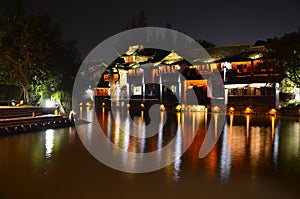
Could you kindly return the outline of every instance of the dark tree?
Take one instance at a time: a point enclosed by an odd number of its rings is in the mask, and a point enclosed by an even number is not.
[[[132,29],[136,28],[136,20],[137,19],[133,18],[132,17],[131,24],[130,28]]]
[[[144,11],[140,11],[137,17],[138,18],[134,17],[131,20],[131,21],[130,25],[128,21],[125,21],[125,22],[122,26],[121,30],[123,31],[136,28],[142,27],[146,27],[147,25],[146,19]]]
[[[214,43],[206,41],[206,40],[205,40],[200,39],[196,41],[204,48],[208,48],[217,46],[214,44]]]
[[[261,40],[257,40],[254,44],[253,46],[261,46],[266,44],[267,42],[268,41]]]
[[[279,65],[282,73],[298,86],[300,86],[300,28],[299,30],[291,33],[286,34],[282,37],[281,38],[277,38],[269,39],[266,45],[268,52],[266,56],[265,57],[265,61],[268,62],[272,62],[276,61]]]
[[[144,11],[140,11],[138,17],[137,27],[146,27],[147,26],[146,19]]]
[[[34,15],[28,18],[20,17],[22,15],[15,13],[20,10],[11,9],[10,6],[15,4],[9,4],[8,8],[1,14],[0,41],[0,82],[18,85],[23,89],[23,96],[25,103],[30,103],[47,91],[52,92],[60,90],[58,89],[72,91],[71,87],[76,71],[80,64],[80,54],[76,46],[76,42],[64,39],[62,34],[58,26],[53,24],[47,15]]]
[[[166,26],[167,29],[172,29],[172,24],[171,23],[167,23]]]
[[[130,28],[129,23],[127,20],[122,26],[122,31],[125,31],[129,29]]]

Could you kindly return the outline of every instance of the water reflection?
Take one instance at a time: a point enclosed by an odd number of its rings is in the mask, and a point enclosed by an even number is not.
[[[203,143],[210,121],[215,122],[217,117],[203,112],[187,112],[168,114],[160,111],[157,117],[160,122],[156,123],[157,134],[151,137],[137,138],[129,133],[134,130],[147,135],[148,131],[145,127],[147,120],[147,114],[131,116],[128,112],[120,112],[114,118],[109,111],[99,112],[97,118],[106,135],[114,146],[104,144],[104,146],[116,153],[115,145],[122,150],[122,155],[118,162],[128,168],[136,168],[138,160],[133,153],[157,151],[153,160],[158,166],[162,165],[165,157],[171,159],[175,157],[174,163],[158,171],[142,174],[126,174],[114,170],[101,164],[90,155],[82,144],[74,128],[49,130],[41,132],[9,136],[0,138],[0,178],[0,198],[35,198],[37,194],[51,194],[48,198],[60,198],[61,194],[66,198],[70,197],[77,198],[85,195],[91,198],[101,195],[123,197],[131,197],[133,193],[137,195],[149,194],[149,198],[158,197],[147,186],[164,193],[163,198],[174,198],[186,195],[197,196],[201,195],[213,198],[222,197],[225,192],[225,198],[239,198],[241,193],[245,193],[245,198],[260,198],[268,194],[269,198],[299,198],[300,170],[300,119],[291,117],[262,116],[252,115],[228,115],[221,137],[207,157],[199,159],[198,153]],[[80,125],[86,129],[83,139],[94,140],[93,126]],[[170,143],[170,139],[174,141],[168,151],[169,156],[163,156],[162,148]],[[84,109],[81,117],[93,119],[92,110],[87,111]],[[185,146],[190,140],[194,140],[188,150],[181,156]],[[199,128],[195,130],[192,125],[199,121]],[[131,124],[131,119],[135,121],[137,126]],[[48,189],[56,190],[50,193]],[[212,138],[216,138],[213,131]],[[230,197],[233,193],[237,197]],[[116,192],[116,188],[122,191]],[[127,192],[121,192],[126,188]],[[99,186],[104,188],[99,190]]]
[[[226,182],[228,182],[230,178],[232,158],[231,155],[231,144],[232,128],[233,116],[231,113],[230,118],[230,122],[229,129],[227,125],[225,125],[223,135],[222,143],[222,147],[220,161],[220,175],[221,181]]]
[[[175,138],[175,145],[174,154],[175,158],[174,165],[174,175],[173,179],[177,182],[179,179],[179,175],[181,162],[182,148],[182,136],[181,123],[181,119],[180,121],[181,116],[180,113],[177,113],[177,132]]]
[[[279,139],[279,129],[278,127],[279,125],[275,127],[275,116],[273,116],[272,119],[272,130],[273,146],[273,163],[275,168],[278,168],[278,164],[279,148],[279,144],[280,146]]]
[[[154,130],[158,133],[151,137],[146,136],[148,133],[153,134],[146,129],[147,121],[147,115],[143,112],[139,115],[132,115],[128,112],[120,112],[115,115],[115,119],[109,111],[101,111],[97,114],[97,118],[107,137],[114,145],[123,150],[121,164],[127,168],[135,168],[136,160],[129,152],[142,153],[146,153],[156,151],[156,163],[159,167],[162,162],[162,148],[171,142],[169,141],[174,139],[173,146],[167,153],[171,155],[165,158],[176,158],[171,167],[166,168],[168,175],[172,173],[172,177],[175,182],[179,181],[182,163],[182,150],[187,143],[194,139],[194,141],[186,155],[192,160],[189,166],[197,168],[201,161],[207,162],[208,168],[212,179],[218,176],[221,181],[225,183],[229,182],[234,173],[243,171],[250,172],[252,176],[256,176],[258,168],[263,166],[277,168],[279,165],[279,158],[285,153],[289,153],[287,156],[289,162],[292,155],[298,161],[300,152],[299,122],[294,122],[289,131],[289,135],[283,135],[283,130],[279,127],[289,128],[286,124],[282,124],[278,117],[272,116],[238,115],[231,114],[227,116],[227,121],[223,129],[222,137],[203,161],[194,155],[199,152],[206,134],[209,125],[212,124],[214,128],[213,134],[207,135],[213,140],[217,139],[217,131],[219,119],[219,114],[210,114],[203,112],[194,112],[170,113],[160,112],[158,115],[159,119],[157,125]],[[139,133],[139,137],[134,137],[129,133],[132,131]],[[91,110],[85,112],[89,118],[92,118]],[[198,121],[199,129],[195,128],[196,121]],[[280,152],[281,148],[284,148],[288,152]],[[165,118],[167,118],[165,125],[163,124]],[[91,129],[87,128],[87,135]],[[131,124],[132,119],[136,125]],[[142,159],[143,155],[138,157]]]
[[[46,152],[45,150],[46,155],[44,156],[48,159],[51,158],[53,148],[54,144],[54,134],[53,136],[54,130],[52,129],[48,129],[47,131],[46,129],[45,136],[45,146]]]

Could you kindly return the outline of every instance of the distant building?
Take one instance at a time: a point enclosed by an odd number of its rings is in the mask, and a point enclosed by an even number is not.
[[[252,47],[243,44],[241,45],[236,45],[212,48],[207,50],[213,58],[213,62],[217,64],[218,68],[224,78],[226,105],[229,107],[233,107],[235,110],[242,111],[249,107],[258,112],[266,112],[273,108],[279,108],[279,83],[281,82],[282,78],[278,70],[278,65],[265,65],[262,60],[263,57],[266,52],[266,48],[263,46],[256,46]]]
[[[266,50],[264,46],[257,46],[251,47],[245,44],[208,48],[206,49],[211,57],[209,60],[200,60],[198,64],[191,64],[175,52],[170,52],[154,49],[144,49],[140,46],[133,46],[125,53],[112,63],[103,74],[95,91],[96,103],[100,106],[110,107],[112,101],[117,106],[123,106],[139,108],[146,108],[154,104],[162,104],[166,107],[173,109],[179,104],[183,104],[188,106],[197,105],[210,108],[210,100],[225,96],[224,100],[228,108],[232,107],[237,111],[242,111],[249,107],[256,111],[267,111],[273,108],[279,108],[279,84],[282,79],[277,70],[279,66],[267,66],[263,64],[262,58]],[[212,85],[214,77],[218,72],[222,78],[220,85],[225,85],[222,90],[215,88],[217,84]],[[195,92],[197,99],[197,103],[189,101],[191,92]]]

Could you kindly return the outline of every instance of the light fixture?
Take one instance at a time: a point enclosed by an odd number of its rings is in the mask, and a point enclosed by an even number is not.
[[[276,109],[275,110],[274,108],[270,110],[269,113],[271,115],[276,115],[277,112]]]
[[[220,110],[221,109],[217,106],[214,106],[213,111],[213,112],[218,113]]]
[[[50,108],[51,107],[55,107],[55,105],[54,101],[50,100],[51,99],[46,99],[45,102],[45,107]]]
[[[181,109],[181,105],[177,105],[175,108],[176,111],[180,111]]]
[[[244,113],[248,114],[252,113],[252,109],[249,107],[247,107],[244,112]]]

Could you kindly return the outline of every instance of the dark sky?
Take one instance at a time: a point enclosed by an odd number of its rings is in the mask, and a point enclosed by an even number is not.
[[[53,21],[59,23],[66,37],[72,39],[76,39],[83,58],[99,43],[109,37],[121,31],[122,24],[124,24],[126,20],[130,21],[133,17],[137,16],[140,10],[144,10],[147,20],[149,26],[165,27],[167,22],[172,24],[173,29],[182,31],[189,36],[195,39],[203,39],[214,43],[219,46],[240,43],[246,43],[253,45],[256,40],[262,40],[276,36],[281,36],[285,33],[296,31],[300,26],[300,0],[254,0],[250,1],[236,0],[208,0],[204,1],[198,0],[171,1],[167,0],[126,0],[120,1],[112,0],[108,1],[104,0],[92,1],[87,0],[83,1],[41,0],[23,0],[26,14],[36,11],[48,12]]]

